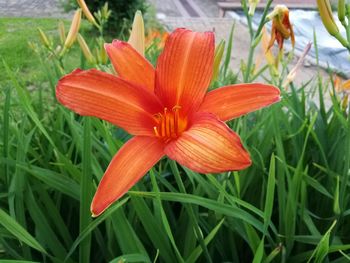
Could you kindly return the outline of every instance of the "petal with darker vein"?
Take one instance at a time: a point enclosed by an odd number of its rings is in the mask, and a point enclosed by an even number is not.
[[[144,176],[147,171],[161,159],[164,154],[164,146],[160,140],[150,137],[136,136],[128,141],[117,153],[109,165],[99,185],[92,202],[91,209],[93,216],[98,216],[114,202],[121,197],[135,184]]]
[[[228,125],[217,119],[216,115],[205,113],[195,114],[192,126],[186,131],[182,133],[178,139],[170,142],[165,149],[165,153],[170,158],[175,160],[181,164],[197,172],[204,173],[217,173],[227,171],[244,169],[251,164],[250,156],[242,146],[239,136],[229,129]]]
[[[154,92],[154,87],[155,71],[152,65],[146,58],[141,55],[129,44],[125,42],[117,40],[113,40],[112,44],[105,44],[105,48],[115,70],[120,77],[131,82],[137,83],[138,85],[147,87],[150,91]]]
[[[156,69],[156,82],[155,93],[161,100],[166,107],[171,108],[175,106],[181,106],[183,115],[191,111],[196,111],[202,102],[211,80],[213,68],[214,48],[214,36],[212,32],[199,33],[184,29],[177,29],[167,39],[163,53],[159,57]]]
[[[130,83],[113,75],[108,74],[94,69],[85,71],[80,70],[76,70],[60,79],[57,85],[56,92],[57,99],[64,105],[70,109],[81,115],[97,117],[112,123],[124,129],[134,135],[153,135],[153,128],[156,124],[154,119],[153,114],[159,112],[162,108],[159,101],[154,94],[142,87]]]

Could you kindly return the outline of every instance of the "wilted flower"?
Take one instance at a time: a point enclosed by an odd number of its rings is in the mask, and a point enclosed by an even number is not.
[[[308,43],[305,48],[303,52],[295,66],[292,69],[287,76],[285,81],[282,86],[285,88],[294,80],[298,71],[302,65],[303,62],[306,56],[310,50],[312,45],[311,43]]]
[[[269,66],[274,76],[278,76],[279,75],[278,68],[278,59],[276,59],[272,52],[272,51],[269,47],[269,37],[267,31],[265,27],[262,28],[262,32],[261,45],[262,51]]]
[[[240,137],[228,127],[225,122],[273,103],[279,100],[280,91],[271,85],[257,84],[245,84],[231,85],[206,92],[212,78],[214,55],[214,36],[212,32],[199,33],[184,29],[177,29],[168,38],[155,68],[128,43],[116,40],[111,44],[106,44],[105,47],[118,76],[105,73],[94,69],[85,71],[78,69],[60,79],[56,91],[57,98],[62,104],[81,115],[94,116],[110,122],[124,129],[134,136],[118,152],[113,158],[100,183],[91,205],[92,216],[98,216],[109,206],[123,195],[154,165],[165,155],[196,172],[205,173],[218,173],[227,171],[244,169],[251,164],[250,156],[241,143]]]
[[[289,16],[289,12],[288,8],[284,5],[276,5],[273,11],[266,17],[272,21],[271,37],[268,48],[269,50],[273,45],[276,40],[277,42],[280,50],[282,50],[284,41],[286,39],[291,39],[292,46],[294,47],[295,43],[295,38],[292,24],[290,23]]]

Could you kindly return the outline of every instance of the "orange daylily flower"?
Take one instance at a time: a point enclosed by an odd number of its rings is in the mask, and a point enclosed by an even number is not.
[[[276,102],[280,99],[280,91],[271,85],[259,84],[239,84],[219,88],[206,93],[212,77],[214,54],[214,36],[212,32],[199,33],[184,29],[177,29],[168,38],[155,68],[128,43],[116,40],[105,46],[106,50],[118,76],[102,72],[94,69],[85,71],[78,69],[60,79],[57,85],[56,94],[58,101],[78,114],[98,117],[122,128],[134,136],[118,152],[113,158],[100,183],[91,205],[92,216],[98,216],[115,201],[122,196],[165,155],[185,166],[199,173],[218,173],[227,171],[244,169],[252,163],[249,154],[243,147],[240,138],[224,122]]]
[[[350,94],[350,80],[343,81],[340,77],[336,75],[334,80],[334,84],[335,90],[337,93],[346,93]]]
[[[147,35],[146,38],[145,43],[146,41],[146,47],[148,47],[152,45],[154,43],[156,43],[158,49],[162,49],[164,47],[167,37],[168,39],[169,33],[165,31],[160,31],[156,29],[153,30],[150,30]]]
[[[283,44],[285,39],[291,39],[292,44],[293,48],[295,44],[295,38],[292,24],[290,23],[289,16],[289,11],[287,7],[283,5],[276,5],[276,6],[273,11],[268,16],[269,19],[272,19],[272,21],[271,38],[268,47],[269,50],[273,45],[275,41],[277,42],[280,50],[283,48]]]

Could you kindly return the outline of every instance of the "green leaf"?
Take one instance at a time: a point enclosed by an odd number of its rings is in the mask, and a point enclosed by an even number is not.
[[[329,249],[329,242],[330,234],[335,225],[336,225],[337,221],[335,220],[325,234],[321,239],[319,243],[311,256],[308,261],[309,263],[314,257],[314,262],[323,262],[324,258],[328,255]]]
[[[115,203],[109,208],[101,215],[90,223],[83,231],[81,231],[79,235],[73,244],[66,256],[65,261],[68,259],[83,240],[100,224],[104,221],[112,214],[118,209],[124,205],[129,199],[130,198],[125,198]]]
[[[127,254],[118,257],[110,261],[109,263],[122,263],[137,262],[143,262],[150,263],[151,261],[150,262],[149,258],[142,254]]]
[[[204,242],[206,246],[212,241],[221,227],[225,220],[225,218],[224,218],[220,220],[220,221],[212,230],[204,239]],[[203,251],[201,246],[197,246],[193,251],[189,257],[187,258],[186,263],[195,263]]]
[[[244,210],[227,204],[223,204],[217,201],[205,198],[190,194],[176,193],[170,193],[160,192],[159,194],[162,200],[166,200],[170,201],[193,204],[201,206],[216,212],[230,217],[240,219],[249,224],[253,226],[262,233],[263,231],[263,226],[262,222],[258,220]],[[129,195],[149,197],[154,198],[156,197],[156,193],[152,192],[146,192],[128,191]]]
[[[47,254],[46,250],[38,243],[34,237],[29,234],[26,230],[11,217],[4,211],[0,208],[0,224],[4,227],[19,240],[33,248],[45,254]]]
[[[264,236],[261,240],[257,249],[254,256],[253,263],[258,263],[262,262],[263,257],[264,253]]]
[[[273,209],[274,200],[275,182],[275,157],[273,153],[271,156],[270,162],[270,166],[268,178],[267,189],[265,202],[264,219],[264,233],[266,233],[270,222]]]

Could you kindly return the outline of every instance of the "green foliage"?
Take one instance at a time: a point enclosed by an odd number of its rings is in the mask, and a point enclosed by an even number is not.
[[[99,10],[104,6],[105,2],[108,2],[108,7],[111,11],[111,15],[106,26],[106,30],[113,34],[118,34],[119,38],[121,36],[128,35],[129,30],[131,27],[134,15],[137,10],[139,10],[143,13],[146,13],[148,6],[144,0],[127,0],[129,1],[121,0],[102,1],[100,0],[85,0],[88,7],[92,14],[93,14]],[[67,0],[65,4],[67,10],[79,7],[76,0]]]
[[[39,36],[37,28],[40,28],[45,31],[51,40],[58,40],[57,27],[57,19],[18,18],[0,18],[0,59],[4,59],[11,68],[18,73],[24,81],[25,79],[26,85],[32,85],[39,82],[45,82],[47,79],[45,73],[39,65],[40,61],[39,57],[35,55],[33,51],[28,44],[28,42],[37,41]],[[9,78],[6,75],[3,63],[0,63],[0,72],[2,72],[0,82],[3,82]],[[78,53],[75,49],[69,58],[69,63],[74,65]],[[64,20],[67,32],[68,30],[70,21]]]

